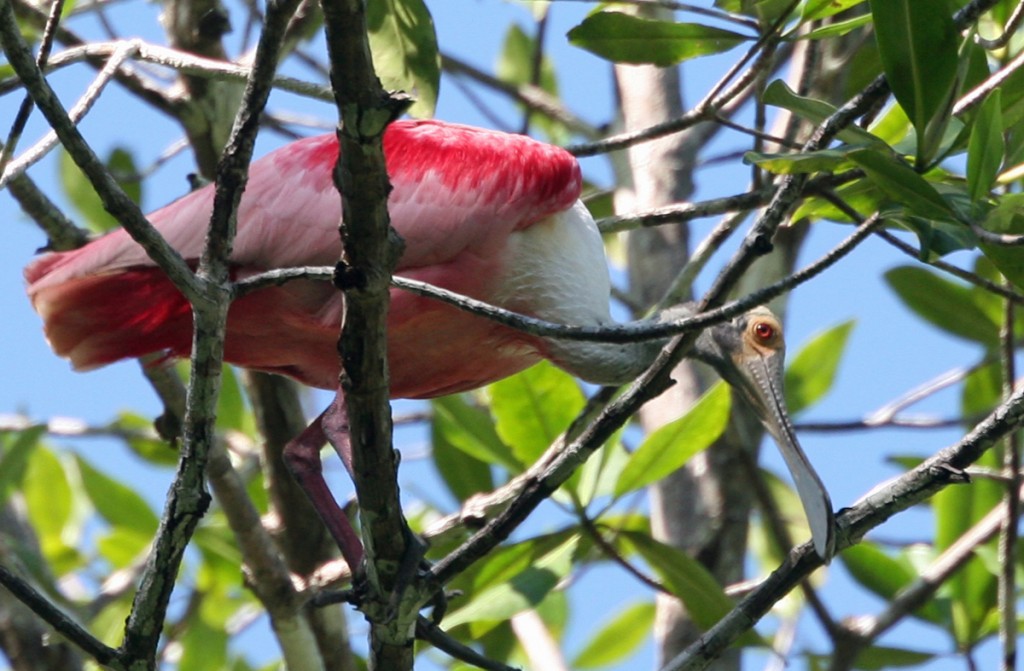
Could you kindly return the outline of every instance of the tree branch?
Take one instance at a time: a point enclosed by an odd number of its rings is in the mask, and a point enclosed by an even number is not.
[[[877,489],[837,516],[837,552],[854,543],[865,534],[898,513],[928,498],[946,486],[964,481],[963,470],[1009,433],[1024,424],[1024,387],[1020,387],[1016,393],[956,444],[943,450],[886,486]],[[695,643],[669,663],[662,671],[689,671],[703,668],[767,613],[771,607],[822,564],[808,543],[792,551],[786,561],[745,598],[727,615],[710,629]],[[992,531],[998,530],[998,522]]]
[[[352,473],[360,506],[366,557],[365,567],[369,593],[360,607],[370,621],[370,667],[399,671],[411,669],[417,613],[427,597],[418,587],[406,589],[410,560],[415,571],[417,550],[401,509],[389,401],[386,336],[390,276],[403,247],[390,226],[386,200],[390,191],[382,140],[386,126],[408,106],[405,97],[387,95],[375,73],[368,41],[364,3],[359,0],[323,2],[332,82],[341,123],[339,131],[340,155],[334,178],[341,196],[343,253],[336,282],[344,291],[346,305],[339,345],[343,364],[339,392],[347,406],[352,455]]]
[[[148,559],[126,628],[122,654],[134,664],[141,662],[152,666],[174,580],[188,542],[210,499],[203,484],[209,451],[216,440],[214,425],[216,403],[219,391],[226,318],[230,299],[227,261],[234,233],[237,206],[244,186],[259,118],[271,89],[270,82],[277,64],[281,37],[298,0],[283,0],[270,3],[252,71],[231,137],[218,170],[218,179],[209,231],[195,281],[201,283],[201,292],[190,299],[194,317],[192,372],[187,402],[183,446],[177,474],[168,496],[157,537]]]

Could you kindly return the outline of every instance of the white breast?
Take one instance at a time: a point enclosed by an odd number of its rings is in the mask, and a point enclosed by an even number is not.
[[[496,304],[515,310],[523,311],[548,321],[571,325],[591,325],[610,324],[610,281],[604,249],[596,224],[582,203],[578,202],[570,209],[511,235],[506,252],[502,290],[496,297]],[[655,357],[663,344],[662,340],[622,343],[546,339],[545,355],[557,365],[578,377],[599,384],[621,384],[632,380],[644,370]]]
[[[591,325],[609,322],[610,280],[602,241],[594,220],[584,205],[578,200],[572,208],[547,218],[511,235],[507,245],[504,262],[505,274],[496,302],[512,309],[525,310],[541,319],[571,325]]]

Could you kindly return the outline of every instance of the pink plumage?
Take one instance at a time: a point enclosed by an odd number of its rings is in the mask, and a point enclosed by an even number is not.
[[[401,121],[390,125],[384,140],[388,169],[394,188],[388,203],[393,225],[407,243],[398,273],[507,307],[552,317],[564,316],[555,308],[573,277],[523,279],[527,250],[539,245],[521,233],[560,226],[559,217],[572,210],[582,187],[577,161],[563,150],[522,137],[433,121]],[[82,370],[156,351],[187,357],[191,342],[191,314],[187,302],[124,231],[118,230],[75,251],[44,255],[25,268],[29,296],[43,320],[52,349]],[[339,149],[334,135],[297,140],[253,163],[238,215],[238,232],[231,258],[234,277],[241,278],[271,269],[310,265],[332,265],[339,257],[340,202],[331,175]],[[394,397],[429,397],[473,388],[521,370],[547,354],[546,343],[430,300],[393,289],[388,341]],[[229,314],[225,360],[244,367],[281,373],[320,388],[336,388],[339,368],[336,348],[343,296],[325,282],[299,281],[255,292],[233,303]],[[188,261],[199,258],[212,206],[212,187],[196,191],[149,215],[152,223]],[[583,300],[579,322],[602,322],[607,316],[607,290],[597,286],[595,297]],[[603,256],[588,242],[591,256],[578,264],[603,264]],[[551,264],[570,250],[550,249]]]

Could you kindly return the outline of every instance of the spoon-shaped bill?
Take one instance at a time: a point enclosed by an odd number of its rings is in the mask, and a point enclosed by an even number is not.
[[[780,322],[767,308],[758,307],[731,322],[715,326],[701,334],[695,346],[695,356],[709,364],[732,386],[739,391],[757,412],[764,426],[776,441],[791,473],[809,522],[815,550],[826,563],[831,559],[835,548],[834,529],[835,523],[829,495],[798,443],[786,408],[783,381],[785,347]]]
[[[835,524],[831,500],[823,484],[797,440],[785,404],[783,389],[783,368],[781,354],[777,351],[770,355],[750,357],[746,362],[751,384],[751,391],[759,397],[754,405],[760,411],[762,423],[776,441],[794,481],[796,489],[806,513],[815,549],[818,555],[828,563],[834,553],[834,528]]]

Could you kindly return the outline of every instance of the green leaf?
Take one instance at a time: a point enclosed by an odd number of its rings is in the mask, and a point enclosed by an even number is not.
[[[1002,386],[1001,382],[1002,374],[1000,362],[996,361],[976,368],[967,377],[964,381],[961,394],[960,405],[961,414],[969,423],[973,417],[984,414],[988,414],[1000,401],[1002,397]]]
[[[141,458],[153,464],[161,466],[174,466],[178,463],[179,455],[177,448],[152,434],[153,428],[153,420],[131,412],[122,412],[112,424],[112,428],[122,431],[129,436],[127,443],[130,449]]]
[[[239,567],[244,561],[234,536],[222,512],[216,511],[204,518],[203,523],[196,531],[193,541],[194,547],[199,548],[203,561],[201,565],[204,583],[237,584],[239,577]]]
[[[1001,92],[1002,122],[1003,127],[1007,130],[1024,121],[1024,70],[1018,69],[1011,71],[1000,88]]]
[[[568,36],[570,42],[610,61],[620,63],[651,64],[667,67],[692,58],[723,52],[752,39],[747,36],[730,31],[699,24],[679,23],[643,18],[616,11],[602,11],[589,16],[580,24],[569,31]]]
[[[838,172],[850,168],[851,160],[847,157],[850,147],[842,148],[821,150],[812,152],[780,153],[762,153],[751,151],[746,152],[743,159],[746,164],[753,164],[776,174],[807,174],[819,172]],[[861,149],[865,145],[858,145]]]
[[[871,0],[870,4],[878,47],[888,82],[897,100],[907,113],[917,132],[919,140],[918,165],[926,165],[933,154],[932,138],[943,135],[937,127],[945,124],[957,74],[959,33],[953,20],[950,3],[945,0]]]
[[[969,648],[983,638],[988,619],[997,607],[997,580],[979,557],[974,556],[947,581],[944,592],[950,596],[954,636],[958,644]],[[947,487],[936,494],[931,502],[936,522],[936,549],[942,551],[959,539],[999,502],[1001,493],[998,485],[994,482],[977,479],[968,486]],[[976,463],[978,467],[998,470],[999,464],[994,451],[989,451]]]
[[[805,542],[811,538],[811,532],[805,508],[790,478],[784,479],[778,473],[760,467],[758,476],[774,504],[778,517],[785,525],[789,537],[797,544]],[[776,535],[769,522],[762,518],[751,522],[750,547],[762,567],[773,566],[784,561],[792,548],[780,546]]]
[[[665,477],[680,468],[694,455],[710,446],[723,432],[728,421],[731,394],[728,386],[720,382],[703,395],[685,415],[661,427],[649,435],[633,454],[622,470],[615,487],[616,497],[637,490]]]
[[[534,71],[537,55],[536,40],[532,38],[517,24],[510,24],[495,70],[497,76],[501,80],[518,86],[534,84],[546,92],[557,98],[558,94],[557,80],[553,63],[545,51],[540,57],[539,80],[534,82]],[[543,114],[530,116],[531,123],[542,129],[553,144],[567,144],[571,138],[564,125]],[[520,110],[527,110],[523,104],[517,104]]]
[[[883,200],[883,196],[870,180],[861,179],[839,187],[836,191],[837,195],[864,218],[879,209]],[[792,219],[796,222],[806,219],[815,220],[820,219],[848,223],[852,223],[851,219],[828,200],[817,197],[810,197],[803,202],[793,214]]]
[[[885,272],[885,278],[889,285],[912,311],[947,333],[994,348],[998,343],[999,324],[985,311],[978,304],[970,290],[923,268],[911,266],[901,266]]]
[[[538,605],[547,595],[572,570],[572,558],[579,540],[577,534],[573,536],[507,581],[499,583],[477,594],[470,603],[447,616],[444,621],[447,627],[452,628],[462,624],[474,623],[473,636],[479,636],[497,624],[507,620],[518,613]]]
[[[433,116],[437,101],[440,82],[440,59],[433,20],[423,0],[375,0],[366,4],[366,18],[370,44],[375,68],[386,88],[408,92],[416,96],[416,101],[409,111],[412,116],[425,118]]]
[[[598,453],[587,460],[568,483],[571,487],[574,483],[579,504],[585,507],[598,497],[614,494],[616,482],[623,469],[632,456],[623,446],[617,435],[598,451]]]
[[[862,4],[866,0],[808,0],[804,3],[801,13],[801,22],[823,19],[845,11],[855,6]]]
[[[996,89],[991,92],[978,110],[977,115],[973,121],[968,147],[967,168],[968,192],[972,201],[984,201],[988,199],[990,189],[994,185],[1004,158],[1004,144],[1001,109],[1000,90]]]
[[[791,414],[795,414],[819,401],[831,388],[850,333],[854,324],[853,320],[849,320],[815,336],[812,340],[803,346],[787,367],[785,378],[785,394],[787,406]]]
[[[936,657],[935,653],[931,653],[884,646],[870,646],[858,652],[852,668],[864,671],[883,671],[890,669],[908,667],[918,667],[923,665]]]
[[[635,652],[646,639],[654,624],[655,608],[653,603],[637,603],[623,610],[610,621],[606,623],[593,635],[588,643],[571,664],[573,669],[592,669],[610,665],[622,661]]]
[[[157,516],[141,496],[131,488],[93,468],[90,464],[77,455],[76,461],[85,491],[87,495],[100,515],[110,524],[115,527],[122,527],[151,537],[156,531],[159,521]]]
[[[893,146],[905,140],[912,130],[912,125],[904,109],[898,105],[891,105],[870,127],[871,132],[876,135],[888,144]]]
[[[903,558],[897,559],[883,552],[878,545],[870,541],[863,541],[841,552],[838,557],[855,581],[868,590],[885,600],[889,600],[918,577],[918,570]],[[927,602],[912,614],[933,623],[940,623],[946,618],[935,599]]]
[[[255,435],[255,429],[254,418],[248,410],[244,395],[235,369],[227,364],[222,367],[221,386],[217,409],[217,424],[219,428],[238,431],[247,435]]]
[[[130,567],[138,561],[152,541],[152,536],[147,534],[141,534],[134,530],[124,527],[115,528],[97,539],[97,549],[100,555],[104,558],[116,569],[122,569]]]
[[[225,627],[212,625],[202,617],[193,617],[188,619],[188,625],[184,635],[181,639],[182,652],[179,664],[179,668],[195,671],[221,671],[225,668],[226,664],[229,635]]]
[[[663,584],[684,603],[690,616],[702,630],[706,630],[731,610],[734,604],[711,574],[697,561],[685,553],[659,542],[646,534],[623,530],[621,537],[629,542],[658,575]]]
[[[860,150],[849,153],[849,157],[861,168],[872,182],[891,199],[907,207],[915,213],[927,219],[956,219],[956,213],[931,184],[906,163],[894,155],[872,150]]]
[[[584,397],[578,385],[572,377],[547,362],[542,362],[528,370],[491,385],[487,388],[498,434],[504,443],[510,446],[515,457],[523,464],[532,464],[571,423],[585,404]]]
[[[465,574],[459,578],[459,586],[473,593],[507,581],[530,566],[536,564],[540,558],[549,554],[573,537],[576,532],[563,531],[555,533],[541,535],[513,545],[500,547],[476,564]]]
[[[921,217],[913,216],[891,217],[893,222],[903,226],[918,235],[920,248],[918,253],[921,260],[927,263],[932,263],[943,256],[958,251],[969,250],[973,251],[979,246],[979,239],[972,229],[960,222],[954,222],[946,220],[927,220]]]
[[[99,613],[91,619],[89,628],[92,633],[97,636],[108,645],[117,646],[123,638],[123,630],[132,605],[131,593],[127,593],[118,598],[107,602]]]
[[[961,223],[947,220],[934,220],[916,216],[901,211],[894,213],[884,213],[884,217],[914,233],[919,238],[919,257],[922,261],[931,262],[947,254],[957,251],[975,249],[978,245],[978,239],[972,230]]]
[[[750,7],[760,24],[766,26],[773,23],[784,15],[792,12],[794,8],[794,3],[789,0],[753,0]]]
[[[72,522],[73,504],[73,492],[63,465],[56,455],[49,449],[40,447],[32,451],[23,480],[23,488],[28,516],[33,528],[39,537],[43,554],[51,563],[57,560],[67,560],[67,548],[69,544],[64,541],[65,528]],[[56,574],[61,575],[61,568],[57,568]]]
[[[1024,234],[1024,194],[1004,194],[1000,196],[995,207],[986,214],[982,225],[985,229],[995,233],[1015,235]],[[1024,287],[1024,248],[1018,246],[993,244],[979,241],[979,246],[985,255],[1012,284],[1019,289]]]
[[[861,28],[869,24],[871,20],[870,15],[863,15],[840,21],[836,21],[810,31],[805,34],[799,36],[800,39],[821,39],[832,38],[842,36]]]
[[[434,465],[451,492],[458,501],[464,501],[475,493],[492,490],[494,486],[490,465],[457,446],[457,442],[473,442],[473,437],[467,434],[464,428],[450,421],[450,416],[439,417],[435,412],[431,425],[431,440]]]
[[[835,107],[821,100],[798,95],[783,80],[774,80],[766,88],[762,98],[764,103],[786,109],[803,118],[816,124],[820,123],[836,112]],[[871,133],[856,126],[849,126],[838,133],[837,137],[841,140],[850,144],[865,144],[871,146],[884,146],[880,139]]]
[[[951,600],[954,638],[960,643],[969,647],[985,635],[988,620],[997,608],[996,578],[979,557],[974,556],[948,581],[944,592]],[[971,528],[994,508],[1001,504],[1003,485],[986,478],[975,478],[971,484],[944,488],[930,500],[936,524],[935,549],[939,553],[957,542]],[[963,385],[961,406],[964,411],[978,409],[980,404],[991,405],[1001,394],[1001,378],[996,366],[986,366],[971,373]],[[989,450],[980,457],[975,466],[997,472],[1001,466],[997,450]],[[994,546],[996,541],[992,540],[986,545]]]
[[[137,204],[141,204],[142,192],[140,174],[133,155],[128,148],[116,147],[111,151],[106,160],[106,166],[115,180],[131,200]]]
[[[466,397],[459,395],[452,395],[431,400],[433,412],[432,430],[437,431],[452,445],[475,459],[486,463],[500,466],[513,473],[519,473],[523,468],[523,463],[519,461],[497,433],[493,419],[486,411],[467,402]]]
[[[30,456],[39,443],[40,439],[46,430],[46,426],[37,426],[25,430],[7,434],[0,434],[0,446],[3,450],[0,454],[0,506],[4,506],[12,493],[21,486]]]
[[[88,227],[95,232],[104,232],[117,227],[118,223],[104,208],[102,202],[89,181],[74,162],[66,151],[61,151],[59,165],[59,180],[67,198]],[[131,153],[123,148],[116,148],[111,151],[105,163],[114,179],[134,202],[139,203],[141,199],[141,188],[138,171]]]

